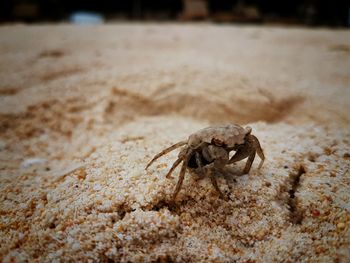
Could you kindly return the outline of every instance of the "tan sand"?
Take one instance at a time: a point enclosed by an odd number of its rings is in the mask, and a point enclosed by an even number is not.
[[[0,34],[0,261],[7,262],[113,261],[118,262],[162,261],[191,262],[350,262],[350,246],[350,32],[341,30],[258,27],[216,26],[207,24],[159,25],[120,24],[93,27],[53,26],[1,26]],[[174,180],[164,176],[178,155],[175,151],[161,158],[145,172],[144,167],[154,154],[205,126],[232,122],[244,125],[249,124],[260,141],[267,159],[262,169],[258,170],[256,160],[249,175],[240,175],[245,162],[241,161],[225,170],[225,175],[218,177],[219,188],[231,199],[226,201],[219,198],[208,179],[188,174],[174,205],[169,203],[176,184],[178,169],[174,173]]]

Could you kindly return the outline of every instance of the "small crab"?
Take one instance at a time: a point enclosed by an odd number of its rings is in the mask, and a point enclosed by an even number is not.
[[[174,170],[181,162],[183,163],[180,172],[179,179],[172,197],[174,201],[181,188],[185,175],[186,169],[194,170],[198,173],[203,174],[204,169],[209,176],[214,187],[219,194],[221,198],[226,199],[218,186],[215,176],[215,171],[219,172],[223,168],[228,165],[249,157],[243,171],[244,174],[249,173],[256,154],[257,153],[261,160],[258,169],[262,167],[265,158],[262,149],[258,140],[255,136],[251,134],[252,129],[249,127],[244,128],[236,124],[229,124],[229,125],[217,127],[208,127],[200,130],[190,135],[187,141],[181,141],[165,149],[159,153],[147,164],[146,169],[156,160],[162,156],[182,146],[184,146],[178,154],[178,158],[173,164],[165,177],[171,178],[171,174]],[[236,153],[229,159],[229,155],[232,150]]]

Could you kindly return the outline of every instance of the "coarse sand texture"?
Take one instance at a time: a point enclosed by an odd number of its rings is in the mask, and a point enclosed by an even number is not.
[[[15,25],[0,27],[0,262],[269,262],[350,262],[350,32],[343,30],[282,28],[199,24],[118,24],[89,27],[62,25],[33,26]],[[244,127],[249,126],[261,143],[266,159],[262,168],[258,169],[259,158],[255,160],[249,174],[242,175],[245,160],[225,167],[223,174],[216,176],[218,185],[228,200],[221,199],[208,177],[187,173],[174,203],[170,201],[178,179],[179,167],[174,171],[171,178],[164,177],[177,158],[179,149],[161,157],[145,171],[145,167],[155,154],[204,127],[235,122]]]

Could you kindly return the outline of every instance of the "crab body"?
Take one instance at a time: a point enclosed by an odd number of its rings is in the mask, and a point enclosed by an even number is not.
[[[154,157],[147,165],[146,169],[158,158],[180,147],[184,146],[179,153],[178,158],[173,164],[166,176],[168,179],[176,167],[182,162],[179,179],[173,197],[174,200],[181,188],[186,169],[194,169],[200,173],[208,173],[214,187],[222,198],[225,198],[217,184],[215,176],[215,172],[219,172],[225,166],[249,157],[243,172],[244,174],[249,172],[257,152],[261,160],[259,167],[261,167],[265,158],[259,142],[255,136],[251,134],[252,129],[249,127],[244,128],[236,124],[230,124],[225,126],[204,128],[189,136],[188,140],[179,142],[165,149]],[[236,151],[234,155],[229,159],[229,155],[231,151]]]
[[[204,142],[210,144],[214,144],[218,146],[235,147],[233,146],[238,145],[244,143],[244,139],[246,134],[251,132],[250,126],[245,129],[238,125],[234,124],[229,124],[229,125],[218,127],[208,127],[200,130],[193,134],[189,136],[187,144],[191,147],[195,148]]]

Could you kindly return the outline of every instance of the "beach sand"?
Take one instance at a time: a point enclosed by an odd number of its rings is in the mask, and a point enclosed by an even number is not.
[[[124,24],[78,27],[67,25],[45,25],[39,26],[13,25],[0,27],[0,262],[58,262],[63,261],[142,262],[350,262],[350,254],[350,31],[340,30],[218,25],[205,24]],[[157,160],[146,172],[145,166],[155,154],[202,128],[227,123],[235,123],[253,128],[253,133],[259,139],[266,157],[263,167],[258,171],[258,157],[248,175],[241,175],[245,160],[227,167],[224,174],[217,177],[218,186],[230,200],[220,199],[209,178],[187,174],[174,204],[170,202],[177,180],[178,169],[174,171],[172,180],[164,177],[177,157],[177,150]]]

